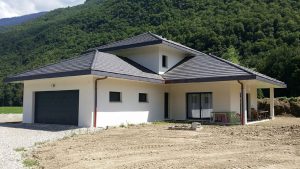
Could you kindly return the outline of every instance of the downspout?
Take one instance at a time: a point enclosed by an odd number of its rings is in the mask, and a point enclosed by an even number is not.
[[[107,77],[102,77],[104,78],[97,78],[95,81],[95,87],[94,102],[94,124],[93,122],[95,128],[97,125],[97,98],[98,98],[97,94],[98,88],[97,89],[98,84],[98,81],[101,80],[107,79]]]
[[[241,111],[240,115],[241,113],[240,120],[242,125],[246,125],[244,123],[244,111],[243,113],[244,109],[244,103],[243,105],[244,101],[244,96],[243,98],[244,92],[244,85],[239,79],[238,82],[241,86],[241,104],[240,102],[241,107]]]

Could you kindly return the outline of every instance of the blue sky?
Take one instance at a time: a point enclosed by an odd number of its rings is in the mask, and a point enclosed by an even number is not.
[[[5,18],[18,16],[45,11],[53,10],[53,9],[76,5],[84,3],[85,0],[0,0],[0,18]]]

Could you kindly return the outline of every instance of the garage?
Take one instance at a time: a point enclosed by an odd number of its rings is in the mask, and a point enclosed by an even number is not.
[[[66,91],[51,91],[35,92],[35,113],[34,120],[35,118],[35,123],[52,124],[73,125],[78,125],[78,121],[79,101],[79,90],[68,90]]]

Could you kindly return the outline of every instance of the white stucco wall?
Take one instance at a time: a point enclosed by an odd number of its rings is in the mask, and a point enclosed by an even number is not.
[[[135,48],[133,48],[129,50],[123,50],[113,51],[112,53],[117,55],[127,57],[132,60],[142,65],[150,70],[151,70],[158,73],[159,69],[159,49],[158,45],[152,45],[154,46],[150,46]]]
[[[241,110],[240,105],[241,107],[240,103],[241,85],[236,81],[234,81],[229,84],[230,86],[230,110],[232,111],[236,111],[234,112],[240,113]]]
[[[117,126],[121,124],[136,124],[140,123],[151,122],[164,119],[164,86],[161,84],[154,84],[142,82],[125,80],[109,78],[98,82],[98,93],[97,126],[100,127],[113,126]],[[109,102],[109,91],[121,92],[122,102]],[[148,93],[148,103],[140,103],[138,99],[139,93]]]
[[[112,53],[117,55],[126,57],[136,62],[153,71],[157,73],[162,74],[164,73],[175,65],[183,59],[187,54],[179,50],[163,45],[152,45],[150,46],[133,48],[129,50],[123,50],[113,51]],[[167,56],[167,68],[163,67],[162,66],[162,58],[163,54]]]
[[[213,106],[213,112],[223,112],[234,111],[238,113],[240,112],[240,85],[235,81],[225,81],[223,82],[216,82],[196,83],[174,84],[168,85],[167,90],[170,96],[170,113],[171,119],[180,120],[186,120],[186,93],[197,92],[212,92]]]
[[[170,119],[181,120],[186,120],[186,93],[193,92],[212,92],[213,108],[213,112],[226,112],[231,111],[240,112],[240,85],[235,81],[217,82],[195,83],[171,84],[155,84],[144,82],[109,78],[107,79],[98,81],[97,123],[97,127],[116,126],[122,124],[135,124],[155,121],[160,120],[164,120],[164,93],[169,92],[169,109]],[[75,77],[54,78],[28,81],[24,81],[24,101],[23,106],[24,108],[23,123],[34,123],[34,92],[41,91],[79,90],[79,126],[85,127],[89,127],[93,126],[94,96],[94,82],[97,77],[91,76],[79,76]],[[246,85],[247,91],[250,95],[251,108],[257,108],[257,93],[256,86],[252,84]],[[109,91],[121,92],[122,98],[122,102],[109,102]],[[144,103],[139,102],[138,97],[139,93],[148,93],[148,102]],[[56,87],[51,87],[53,83]]]
[[[79,114],[78,125],[84,127],[88,127],[92,126],[92,117],[94,101],[93,82],[93,76],[78,76],[76,77],[72,77],[56,78],[36,80],[26,81],[24,83],[23,114],[23,123],[34,123],[34,92],[41,91],[50,91],[71,90],[79,90]],[[55,84],[55,87],[52,87],[52,84]]]
[[[159,49],[159,69],[158,73],[161,74],[165,73],[167,71],[181,61],[187,55],[181,51],[177,50],[176,49],[164,46],[160,46]],[[162,67],[162,57],[163,55],[167,56],[167,67]]]

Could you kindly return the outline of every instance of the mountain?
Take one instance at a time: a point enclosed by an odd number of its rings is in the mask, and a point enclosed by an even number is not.
[[[212,53],[218,56],[240,61],[239,63],[287,83],[288,89],[275,92],[282,96],[300,96],[300,1],[288,0],[264,0],[260,1],[254,0],[241,1],[237,0],[159,0],[140,1],[136,0],[89,0],[78,6],[54,10],[32,21],[12,27],[7,31],[0,34],[0,80],[2,80],[5,76],[74,56],[90,48],[149,31],[207,53]],[[0,105],[2,99],[5,105],[21,104],[21,85],[0,83]]]
[[[0,19],[0,28],[4,26],[12,26],[19,25],[26,22],[31,21],[40,17],[46,14],[48,12],[39,12],[41,13],[37,13],[21,16],[17,17],[7,18]]]

